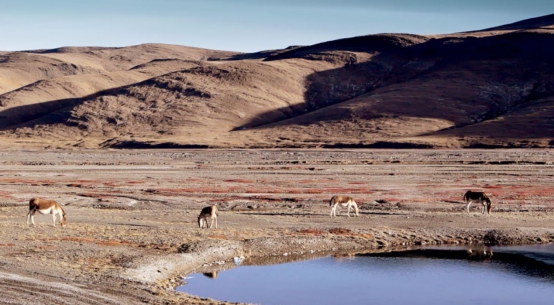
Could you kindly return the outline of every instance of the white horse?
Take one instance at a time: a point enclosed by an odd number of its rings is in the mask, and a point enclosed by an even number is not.
[[[483,192],[474,192],[470,190],[468,190],[465,194],[463,198],[464,202],[466,202],[467,206],[466,207],[467,212],[469,215],[469,208],[472,202],[481,203],[483,207],[482,208],[482,214],[486,213],[485,212],[485,207],[487,210],[488,214],[490,214],[492,209],[492,204],[490,198]]]
[[[349,218],[350,216],[350,210],[353,206],[355,211],[356,216],[359,216],[359,212],[357,204],[354,200],[353,198],[346,196],[342,196],[336,195],[331,198],[330,202],[330,206],[332,207],[330,215],[330,217],[336,216],[337,207],[340,205],[343,207],[347,207],[347,214]]]
[[[200,228],[203,228],[205,223],[206,228],[211,228],[213,225],[215,220],[215,227],[217,230],[217,219],[218,209],[216,205],[211,205],[213,206],[206,207],[202,209],[198,217],[198,224]],[[211,223],[209,226],[207,219],[209,216],[211,219]]]
[[[27,225],[29,225],[29,220],[31,220],[33,226],[35,226],[34,215],[37,211],[42,214],[46,215],[48,214],[52,214],[53,226],[56,226],[56,216],[59,215],[59,221],[62,226],[66,226],[66,214],[64,209],[57,202],[53,200],[49,200],[38,198],[32,198],[29,202],[29,211],[27,215]]]

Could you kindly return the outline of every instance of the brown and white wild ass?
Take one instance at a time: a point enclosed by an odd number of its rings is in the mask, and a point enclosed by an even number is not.
[[[200,228],[203,228],[205,223],[206,227],[207,228],[211,228],[215,220],[215,227],[217,230],[217,219],[218,209],[216,205],[211,205],[213,206],[206,207],[202,209],[198,217],[198,224]],[[207,219],[209,216],[211,219],[211,223],[209,226]]]
[[[492,205],[490,198],[483,192],[474,192],[470,190],[468,190],[465,194],[463,198],[464,202],[467,204],[466,208],[468,215],[469,213],[469,208],[472,202],[481,203],[483,207],[482,208],[482,214],[486,213],[484,212],[486,207],[487,211],[489,215],[491,213]]]
[[[35,227],[34,217],[34,213],[38,212],[45,215],[52,214],[53,226],[56,226],[56,216],[59,215],[59,221],[62,226],[65,226],[66,222],[66,214],[64,209],[56,201],[52,200],[48,200],[40,198],[32,198],[29,202],[29,211],[27,215],[27,225],[29,225],[29,219]]]
[[[350,216],[350,210],[353,206],[355,211],[356,216],[359,216],[358,208],[357,204],[352,197],[335,195],[331,198],[330,202],[330,206],[332,207],[330,215],[330,217],[336,216],[337,207],[340,205],[343,207],[347,207],[347,214],[349,218]]]

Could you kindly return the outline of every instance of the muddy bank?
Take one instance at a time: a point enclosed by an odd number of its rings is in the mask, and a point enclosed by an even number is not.
[[[492,230],[474,230],[464,231],[443,229],[439,235],[436,231],[427,232],[423,230],[415,231],[398,231],[389,229],[377,231],[352,230],[341,228],[334,228],[325,232],[318,230],[302,230],[294,237],[259,238],[240,242],[233,242],[217,240],[211,240],[181,245],[177,254],[170,254],[163,257],[152,257],[141,260],[138,268],[131,268],[123,275],[127,279],[149,284],[161,295],[170,296],[174,294],[174,287],[181,285],[185,276],[191,273],[215,273],[235,267],[233,259],[240,258],[242,265],[263,265],[276,264],[327,256],[337,257],[370,254],[400,252],[411,253],[410,249],[428,245],[460,245],[474,247],[483,246],[518,245],[554,242],[554,230],[524,230],[518,229]],[[386,237],[375,239],[375,233]]]

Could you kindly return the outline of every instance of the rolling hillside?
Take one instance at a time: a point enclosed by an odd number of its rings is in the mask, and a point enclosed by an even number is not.
[[[299,46],[247,54],[191,48],[182,46],[150,44],[123,48],[74,48],[0,53],[0,145],[6,147],[112,147],[116,148],[133,147],[399,147],[554,147],[554,57],[550,55],[554,45],[554,14],[484,30],[443,35],[380,34],[341,39],[308,46]]]

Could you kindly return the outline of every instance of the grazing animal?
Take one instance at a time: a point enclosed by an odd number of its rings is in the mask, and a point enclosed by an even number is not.
[[[66,226],[66,214],[64,209],[56,201],[52,200],[48,200],[40,198],[32,198],[29,202],[29,211],[27,215],[27,225],[29,225],[29,220],[31,220],[33,226],[35,226],[34,217],[34,213],[38,212],[45,215],[52,214],[53,226],[56,226],[56,216],[59,215],[59,221],[62,226]]]
[[[347,214],[349,218],[350,216],[350,210],[353,206],[355,211],[356,216],[359,216],[359,212],[357,204],[354,200],[353,198],[346,196],[342,196],[336,195],[331,198],[330,202],[330,206],[332,207],[330,215],[330,217],[336,216],[337,208],[340,204],[343,207],[347,207]]]
[[[215,220],[215,227],[217,230],[217,219],[218,209],[216,205],[211,205],[213,206],[206,207],[202,209],[198,217],[198,224],[200,228],[203,228],[205,223],[206,227],[207,228],[211,228],[213,225]],[[209,216],[211,219],[211,223],[209,226],[207,219]]]
[[[492,205],[491,201],[487,195],[483,192],[474,192],[470,190],[468,190],[465,194],[463,198],[464,202],[468,203],[467,204],[466,208],[468,215],[469,213],[469,208],[472,202],[481,203],[483,207],[482,210],[482,214],[486,213],[485,212],[485,207],[487,210],[488,214],[490,214],[492,209]]]

